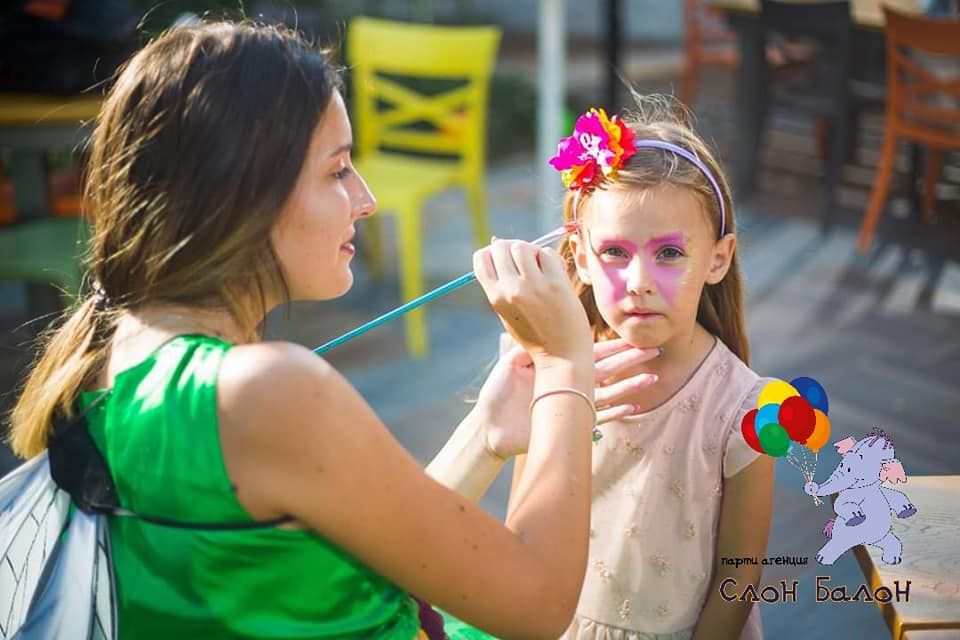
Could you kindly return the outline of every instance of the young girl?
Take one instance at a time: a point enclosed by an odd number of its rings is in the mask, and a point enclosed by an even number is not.
[[[766,382],[747,367],[749,352],[744,320],[742,278],[736,252],[735,218],[728,189],[717,161],[702,140],[676,116],[677,108],[665,98],[638,98],[638,111],[620,122],[595,109],[579,118],[573,137],[564,139],[552,164],[563,172],[568,191],[564,219],[578,228],[560,248],[597,340],[618,336],[637,347],[662,349],[662,355],[639,368],[658,377],[658,383],[635,392],[623,402],[634,405],[634,415],[600,426],[593,459],[593,498],[588,568],[575,619],[564,638],[617,640],[761,638],[758,610],[748,603],[723,601],[719,586],[726,577],[737,581],[737,593],[760,577],[760,566],[731,567],[722,563],[724,557],[763,557],[771,513],[773,459],[756,454],[743,439],[738,426]],[[515,482],[526,480],[528,471],[522,461],[517,464]]]
[[[43,453],[59,416],[79,416],[108,468],[121,508],[109,520],[120,638],[425,638],[422,623],[438,638],[437,618],[409,596],[414,594],[481,628],[503,637],[557,637],[572,617],[586,562],[594,366],[588,323],[554,250],[501,240],[474,255],[474,268],[487,296],[528,359],[497,367],[476,406],[426,473],[396,441],[347,381],[308,349],[291,343],[261,341],[258,327],[269,309],[295,299],[327,300],[343,295],[352,286],[355,223],[374,212],[375,200],[351,164],[351,129],[334,69],[324,55],[280,29],[222,23],[174,29],[133,56],[104,102],[91,143],[87,196],[93,223],[90,266],[93,289],[50,336],[12,414],[12,446],[24,458]],[[500,446],[510,442],[508,407],[532,411],[527,482],[521,482],[504,526],[467,499],[481,495],[503,464]],[[647,357],[621,342],[595,349],[612,377]],[[525,363],[535,375],[516,378]]]

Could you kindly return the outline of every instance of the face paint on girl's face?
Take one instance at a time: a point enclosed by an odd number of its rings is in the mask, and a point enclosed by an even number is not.
[[[629,295],[628,291],[641,293],[650,289],[660,294],[669,306],[673,307],[678,292],[691,264],[688,238],[682,231],[674,231],[650,238],[639,252],[636,244],[626,239],[616,238],[605,239],[595,246],[589,232],[585,230],[587,243],[598,260],[601,270],[610,286],[601,288],[609,298],[600,303],[618,306]]]

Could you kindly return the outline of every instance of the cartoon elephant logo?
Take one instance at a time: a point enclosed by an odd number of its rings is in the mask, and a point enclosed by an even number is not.
[[[803,489],[808,495],[823,497],[838,493],[834,506],[836,517],[827,522],[822,533],[829,539],[819,551],[816,558],[821,564],[831,565],[846,551],[859,544],[869,544],[881,549],[883,563],[898,564],[902,558],[902,542],[892,531],[891,510],[900,518],[908,518],[917,512],[916,508],[902,492],[883,486],[883,482],[906,482],[907,478],[901,463],[896,458],[892,440],[879,429],[875,428],[868,436],[858,441],[848,437],[834,444],[841,456],[841,461],[824,483],[808,482]]]

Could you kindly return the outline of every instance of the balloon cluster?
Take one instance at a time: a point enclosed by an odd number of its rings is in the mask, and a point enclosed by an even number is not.
[[[810,377],[799,377],[788,383],[782,380],[775,380],[765,385],[759,396],[757,408],[746,413],[742,419],[741,430],[745,441],[756,451],[775,457],[788,456],[795,444],[806,446],[815,454],[824,446],[830,435],[829,407],[827,395],[821,384]]]

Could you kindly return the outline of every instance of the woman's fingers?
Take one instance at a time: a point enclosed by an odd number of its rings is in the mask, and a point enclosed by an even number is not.
[[[637,407],[633,405],[619,405],[604,409],[598,409],[597,416],[597,420],[596,424],[600,425],[627,417],[636,413]]]
[[[539,274],[539,268],[537,262],[537,253],[540,249],[526,242],[514,241],[509,244],[510,253],[521,277],[527,277]]]
[[[598,382],[613,381],[622,377],[632,369],[658,356],[660,352],[658,348],[638,349],[628,345],[628,349],[612,350],[616,347],[610,348],[613,352],[604,357],[598,356],[595,347],[595,360],[596,378]]]
[[[540,269],[545,275],[552,279],[560,279],[568,282],[567,274],[563,266],[563,261],[555,249],[549,247],[544,247],[539,249],[538,258]]]
[[[502,280],[519,277],[520,273],[518,267],[515,263],[511,250],[511,242],[506,240],[494,239],[490,246],[493,263],[496,270],[498,279]]]
[[[478,280],[485,289],[496,279],[496,272],[489,247],[485,247],[474,252],[473,257],[473,270]]]
[[[553,356],[583,360],[589,357],[592,342],[585,312],[563,270],[561,260],[555,251],[544,252],[533,245],[520,241],[507,241],[494,239],[490,247],[480,250],[475,257],[476,274],[492,306],[507,330],[532,357]]]
[[[633,347],[627,341],[621,338],[599,341],[594,344],[594,355],[597,362],[612,355],[626,350]]]
[[[609,385],[596,387],[594,393],[596,407],[611,407],[621,403],[626,398],[640,390],[650,386],[658,381],[659,377],[655,374],[643,373],[625,379]]]

